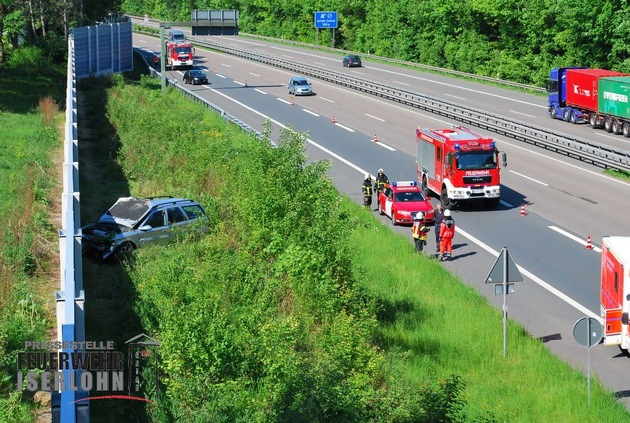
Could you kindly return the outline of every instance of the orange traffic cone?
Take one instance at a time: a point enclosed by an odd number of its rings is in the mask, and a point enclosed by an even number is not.
[[[335,124],[336,122],[335,118],[333,115],[331,120],[332,124]]]
[[[290,95],[290,105],[294,105],[294,95]]]
[[[590,250],[594,249],[593,248],[591,241],[591,236],[589,235],[587,236],[586,249]]]
[[[377,136],[375,133],[373,140],[373,142],[378,142]]]
[[[521,207],[520,214],[521,216],[525,216],[526,214],[525,208],[525,204],[522,204]]]

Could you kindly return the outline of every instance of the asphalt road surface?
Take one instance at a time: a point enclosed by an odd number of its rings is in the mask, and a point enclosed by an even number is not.
[[[458,229],[454,242],[454,261],[443,264],[488,298],[500,310],[504,299],[494,295],[494,285],[483,283],[501,249],[506,246],[526,280],[516,284],[516,293],[508,297],[508,315],[520,322],[533,336],[542,340],[548,349],[575,368],[587,372],[587,351],[573,339],[573,325],[582,317],[599,317],[600,239],[606,235],[630,235],[630,183],[604,176],[599,168],[516,141],[478,130],[481,134],[495,138],[499,148],[508,154],[508,166],[502,170],[502,202],[496,210],[465,208],[453,211]],[[415,127],[445,128],[458,123],[361,93],[312,79],[315,96],[290,98],[286,85],[292,73],[233,57],[210,52],[196,47],[196,67],[208,70],[210,85],[188,88],[259,131],[265,119],[271,121],[275,137],[282,128],[291,127],[309,134],[308,154],[312,160],[326,159],[332,162],[330,175],[339,191],[358,203],[362,202],[360,187],[365,171],[374,174],[382,166],[390,180],[415,180]],[[342,53],[338,56],[233,37],[225,37],[225,42],[319,67],[338,67],[340,71],[478,108],[516,117],[521,120],[628,148],[628,139],[586,127],[552,120],[546,115],[546,97],[513,92],[503,89],[364,61],[364,67],[347,69],[341,66]],[[599,345],[590,350],[591,376],[596,377],[630,409],[630,361],[618,348]],[[158,51],[159,39],[134,34],[134,45],[150,51]],[[391,227],[395,231],[410,237],[409,227]],[[183,72],[170,70],[167,77],[181,80]],[[595,249],[584,247],[590,234]],[[428,250],[435,249],[430,236]],[[523,203],[527,213],[520,215]]]

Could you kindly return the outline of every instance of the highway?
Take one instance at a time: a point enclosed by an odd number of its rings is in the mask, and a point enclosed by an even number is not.
[[[499,149],[508,154],[508,166],[502,170],[502,202],[497,210],[466,208],[453,211],[458,228],[454,243],[454,261],[443,264],[485,296],[498,308],[502,307],[502,296],[494,296],[494,285],[483,283],[502,247],[507,247],[513,259],[520,267],[526,281],[517,284],[515,294],[508,297],[508,315],[520,322],[535,337],[541,339],[552,352],[578,369],[586,371],[586,350],[574,340],[572,332],[575,321],[586,316],[599,318],[599,246],[603,235],[630,235],[630,221],[627,209],[630,204],[630,184],[605,176],[599,168],[516,141],[478,130],[482,134],[496,138]],[[360,184],[366,171],[375,174],[379,167],[384,168],[390,180],[415,180],[415,127],[444,128],[459,123],[312,78],[314,96],[289,98],[286,85],[292,73],[234,57],[196,48],[197,67],[208,69],[209,86],[185,86],[261,132],[264,119],[272,121],[274,137],[285,126],[308,132],[309,142],[307,152],[312,160],[324,159],[332,161],[330,175],[337,189],[357,202],[361,202]],[[345,70],[348,74],[397,86],[538,124],[547,127],[629,149],[630,140],[580,125],[551,120],[547,114],[545,97],[400,68],[364,61],[364,67]],[[591,371],[630,408],[630,359],[621,355],[618,348],[598,345],[590,350]],[[319,67],[341,67],[342,54],[338,56],[235,37],[225,37],[225,42]],[[134,45],[155,52],[159,47],[159,39],[134,34]],[[391,227],[396,231],[411,238],[409,227]],[[167,77],[181,79],[183,72],[170,70]],[[595,248],[589,251],[584,244],[590,234]],[[525,217],[519,212],[523,203],[526,209]],[[435,248],[430,235],[428,249]],[[391,225],[383,216],[383,224]]]

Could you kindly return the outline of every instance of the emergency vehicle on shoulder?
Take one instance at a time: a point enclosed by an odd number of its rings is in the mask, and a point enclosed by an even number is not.
[[[426,223],[431,223],[435,221],[435,212],[430,202],[424,195],[418,186],[417,181],[400,181],[385,185],[382,191],[378,193],[380,201],[378,211],[380,215],[387,215],[391,220],[393,225],[402,224],[412,224],[416,213],[420,212],[424,213]]]
[[[603,337],[603,345],[618,345],[627,355],[630,349],[630,325],[629,321],[630,307],[630,237],[616,236],[603,237],[602,246],[601,279],[600,301],[601,315],[604,324]]]
[[[439,197],[444,207],[449,209],[459,202],[482,201],[492,208],[497,207],[500,202],[500,165],[507,166],[506,154],[498,151],[492,138],[484,137],[466,128],[458,126],[452,128],[436,130],[417,128],[416,133],[417,150],[416,167],[419,182],[426,197],[433,192]]]

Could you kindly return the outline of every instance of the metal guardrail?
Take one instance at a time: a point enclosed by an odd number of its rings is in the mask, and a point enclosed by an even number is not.
[[[226,112],[221,108],[201,97],[184,87],[176,81],[165,77],[167,86],[170,86],[177,90],[183,95],[206,106],[209,109],[220,115],[223,119],[240,127],[244,131],[252,134],[261,140],[264,138],[262,134],[242,121]],[[153,55],[153,52],[149,50],[141,48],[134,48],[134,52],[140,55],[150,73],[151,76],[161,78],[161,74],[158,70],[151,66],[145,55],[140,52],[144,51],[148,54]],[[269,142],[274,146],[278,146],[273,141],[269,140]]]
[[[504,116],[494,115],[488,112],[459,105],[418,93],[354,77],[310,65],[298,63],[280,58],[229,46],[205,39],[190,37],[190,41],[202,47],[313,77],[387,99],[481,128],[518,140],[569,156],[602,167],[630,172],[630,151],[614,149],[606,145],[537,127],[525,124]]]

